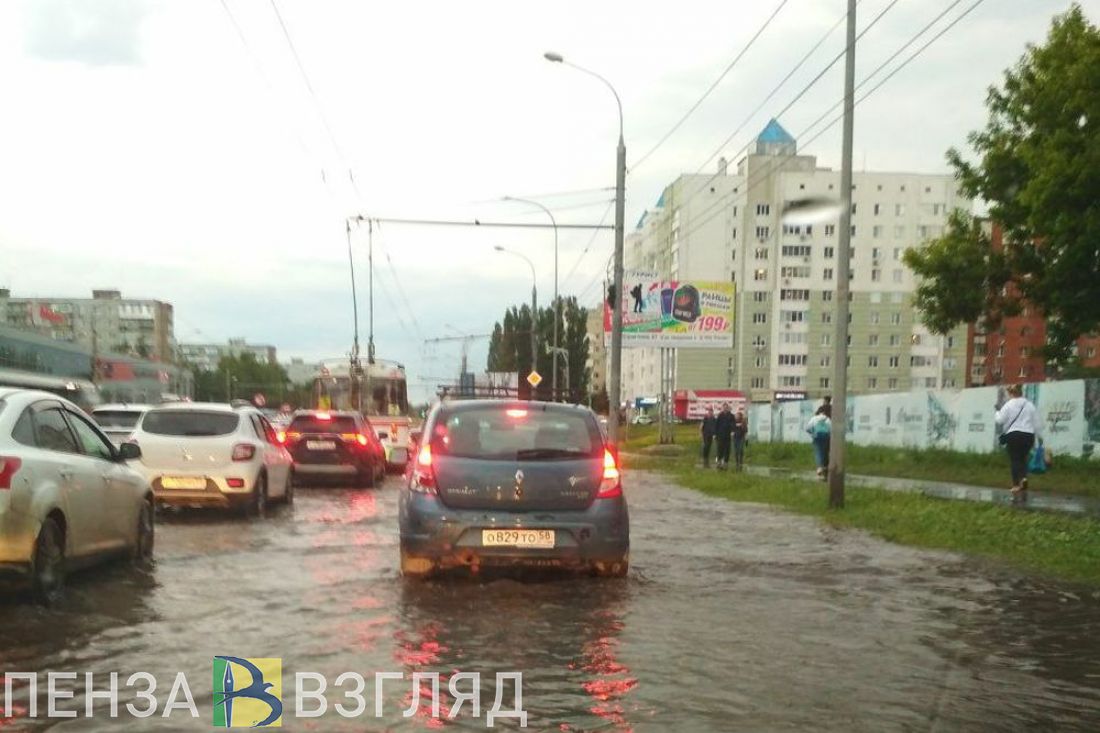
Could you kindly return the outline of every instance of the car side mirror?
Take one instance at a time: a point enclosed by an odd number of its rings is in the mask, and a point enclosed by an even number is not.
[[[141,448],[138,444],[131,442],[123,442],[118,449],[118,456],[120,460],[135,460],[140,458],[142,454]]]

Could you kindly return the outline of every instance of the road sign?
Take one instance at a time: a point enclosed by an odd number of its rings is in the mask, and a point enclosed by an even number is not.
[[[541,382],[543,378],[541,376],[536,370],[532,370],[527,376],[526,381],[530,384],[532,388],[537,388]]]

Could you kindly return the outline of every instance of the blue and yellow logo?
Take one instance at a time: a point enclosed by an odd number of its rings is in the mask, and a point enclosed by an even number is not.
[[[246,727],[281,727],[283,710],[282,699],[282,664],[280,658],[256,658],[248,659],[229,656],[216,656],[213,660],[213,726],[225,728]]]

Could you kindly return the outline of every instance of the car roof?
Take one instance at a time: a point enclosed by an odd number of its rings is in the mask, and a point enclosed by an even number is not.
[[[301,409],[292,413],[294,417],[301,416],[310,416],[322,413],[337,417],[360,417],[361,415],[355,411],[345,410],[329,410],[307,409]]]
[[[96,406],[91,412],[110,411],[128,411],[143,412],[152,409],[153,405],[141,403],[110,403]]]
[[[0,399],[6,399],[22,397],[26,397],[26,402],[31,402],[43,399],[59,402],[76,409],[82,412],[79,407],[69,400],[56,394],[44,390],[15,387],[0,387]]]
[[[150,411],[172,410],[177,411],[190,411],[221,412],[235,414],[246,410],[246,408],[237,408],[225,403],[207,402],[180,402],[176,403],[164,403],[150,408]],[[251,411],[256,411],[253,407]]]
[[[541,411],[545,412],[594,414],[588,406],[540,401],[508,400],[480,399],[478,400],[464,400],[438,404],[438,409],[451,413],[491,408],[501,411],[509,409],[525,409],[531,411]]]

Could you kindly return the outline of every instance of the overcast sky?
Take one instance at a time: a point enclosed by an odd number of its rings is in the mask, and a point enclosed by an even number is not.
[[[618,122],[613,98],[597,80],[541,58],[548,48],[611,79],[622,97],[630,174],[627,180],[627,227],[679,173],[715,170],[708,158],[845,10],[845,0],[788,0],[769,27],[691,118],[649,158],[633,166],[707,89],[781,1],[579,2],[371,2],[348,0],[276,0],[314,92],[303,82],[270,0],[224,0],[178,0],[7,0],[0,5],[0,284],[19,296],[89,296],[92,288],[117,287],[126,295],[173,302],[179,341],[220,340],[235,336],[277,345],[281,357],[338,357],[348,353],[352,329],[344,220],[347,215],[545,221],[545,214],[498,198],[581,191],[542,199],[565,222],[596,222],[609,210]],[[421,340],[454,332],[486,333],[507,305],[529,298],[530,272],[521,261],[492,251],[498,243],[526,252],[536,263],[540,296],[547,302],[554,284],[551,231],[382,226],[375,231],[375,340],[379,356],[406,362],[416,397],[426,394],[417,381],[457,373],[459,348],[449,343],[426,353]],[[1064,0],[987,0],[856,109],[855,166],[872,170],[945,172],[944,151],[983,124],[985,89],[1034,42],[1044,39],[1052,16],[1070,6]],[[869,73],[953,0],[899,0],[858,46],[857,80]],[[560,291],[595,302],[613,236],[575,231],[560,235]],[[730,160],[843,46],[842,26],[724,150]],[[795,136],[842,96],[841,63],[779,120]],[[803,148],[825,165],[839,165],[839,126]],[[366,337],[366,228],[354,233],[364,341]],[[862,0],[861,27],[891,2]],[[470,350],[473,366],[484,368],[485,342]],[[1081,2],[1093,22],[1100,20],[1100,0]],[[972,4],[963,0],[937,28]]]

